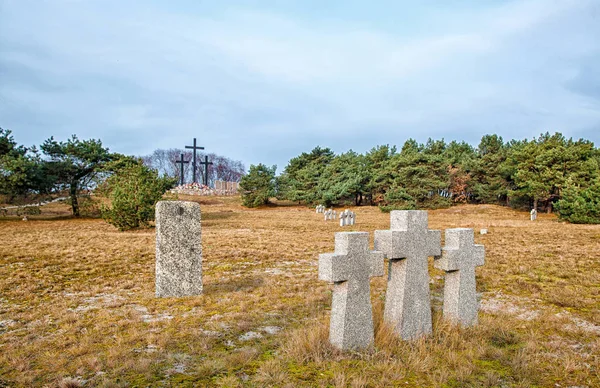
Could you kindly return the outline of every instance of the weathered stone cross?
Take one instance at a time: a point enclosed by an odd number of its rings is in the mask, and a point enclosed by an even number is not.
[[[384,315],[384,320],[393,326],[396,333],[406,340],[412,339],[432,332],[428,266],[428,257],[441,255],[441,232],[437,230],[428,230],[428,220],[427,211],[392,211],[390,215],[391,225],[390,230],[375,231],[375,249],[383,252],[389,260],[389,268]]]
[[[180,164],[180,184],[183,185],[184,183],[184,164],[190,163],[188,162],[190,161],[186,161],[185,162],[183,153],[181,154],[180,155],[180,160],[176,160],[175,163]]]
[[[435,267],[446,271],[444,290],[443,315],[447,319],[465,326],[477,325],[478,317],[478,303],[476,293],[475,267],[484,265],[484,245],[474,245],[474,229],[462,228],[445,230],[445,246],[442,251],[441,258],[436,259],[434,263]]]
[[[370,277],[384,275],[383,253],[369,250],[369,232],[337,232],[335,236],[335,249],[334,253],[319,254],[319,279],[334,283],[330,325],[330,334],[329,339],[332,345],[343,350],[368,348],[374,341],[374,331],[370,293]]]

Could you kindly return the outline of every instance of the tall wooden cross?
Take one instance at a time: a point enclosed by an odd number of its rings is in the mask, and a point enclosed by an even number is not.
[[[180,172],[181,170],[180,177],[180,184],[183,185],[184,183],[184,164],[190,163],[188,162],[190,161],[186,161],[185,162],[183,153],[181,154],[180,155],[180,159],[175,161],[175,163],[180,164]]]
[[[185,146],[186,149],[192,149],[193,151],[193,159],[192,163],[193,175],[193,183],[196,182],[196,151],[199,150],[204,150],[204,147],[200,147],[196,145],[196,138],[194,138],[193,141],[193,146]]]
[[[204,185],[208,186],[208,165],[212,165],[213,163],[208,161],[208,156],[205,155],[205,159],[204,162],[202,162],[198,163],[205,166],[204,177]]]

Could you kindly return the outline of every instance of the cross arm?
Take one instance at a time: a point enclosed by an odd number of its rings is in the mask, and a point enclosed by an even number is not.
[[[340,255],[333,253],[319,254],[319,260],[318,279],[331,282],[339,282],[348,280],[347,265],[347,259],[346,255]]]
[[[427,233],[427,255],[437,257],[441,255],[441,230],[428,230]]]
[[[434,267],[443,270],[447,272],[459,270],[459,261],[461,258],[461,251],[457,248],[452,248],[444,247],[441,251],[441,256],[436,256],[434,262]]]
[[[473,251],[475,266],[483,266],[485,262],[485,250],[484,245],[480,245],[478,244],[473,246]]]
[[[380,276],[384,276],[384,256],[383,252],[377,251],[370,251],[369,257],[368,259],[369,261],[370,277]]]

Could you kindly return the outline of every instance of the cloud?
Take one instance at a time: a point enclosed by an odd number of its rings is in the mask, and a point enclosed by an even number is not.
[[[600,11],[596,2],[589,0],[555,1],[511,1],[484,6],[480,1],[459,7],[434,8],[407,2],[380,6],[348,4],[321,14],[319,8],[250,8],[248,4],[228,7],[195,3],[158,6],[136,1],[55,1],[45,2],[7,1],[0,12],[0,126],[12,128],[19,142],[39,143],[51,135],[61,139],[75,132],[81,137],[100,138],[116,152],[143,154],[158,148],[182,147],[197,136],[209,150],[251,163],[277,164],[282,168],[290,158],[317,145],[330,146],[338,152],[351,148],[363,152],[378,144],[401,144],[411,136],[423,142],[428,137],[464,140],[476,143],[483,134],[496,132],[506,138],[534,137],[541,132],[557,130],[599,142],[600,107],[598,102],[600,77],[595,70],[600,48]]]

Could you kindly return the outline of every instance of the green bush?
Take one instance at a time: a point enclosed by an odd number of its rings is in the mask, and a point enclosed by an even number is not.
[[[110,200],[110,207],[102,205],[101,210],[102,218],[122,231],[142,227],[147,227],[150,221],[154,220],[156,203],[160,200],[165,192],[176,184],[176,179],[168,177],[159,177],[158,172],[145,166],[141,163],[128,164],[117,170],[115,174],[108,178],[102,190]]]
[[[30,215],[39,215],[41,214],[41,210],[39,206],[25,206],[23,207],[19,207],[16,212],[17,216]]]
[[[380,210],[387,213],[393,210],[412,210],[417,209],[417,204],[415,199],[410,195],[407,192],[404,188],[400,187],[392,187],[384,196],[384,203],[379,206]]]
[[[242,202],[245,207],[257,207],[263,205],[268,204],[270,198],[275,196],[275,176],[276,166],[268,167],[262,164],[257,165],[251,165],[250,168],[249,173],[242,178],[240,183]]]
[[[596,178],[589,187],[583,188],[578,187],[570,179],[562,192],[562,198],[557,202],[556,207],[559,217],[572,223],[589,224],[600,224],[600,179]]]

